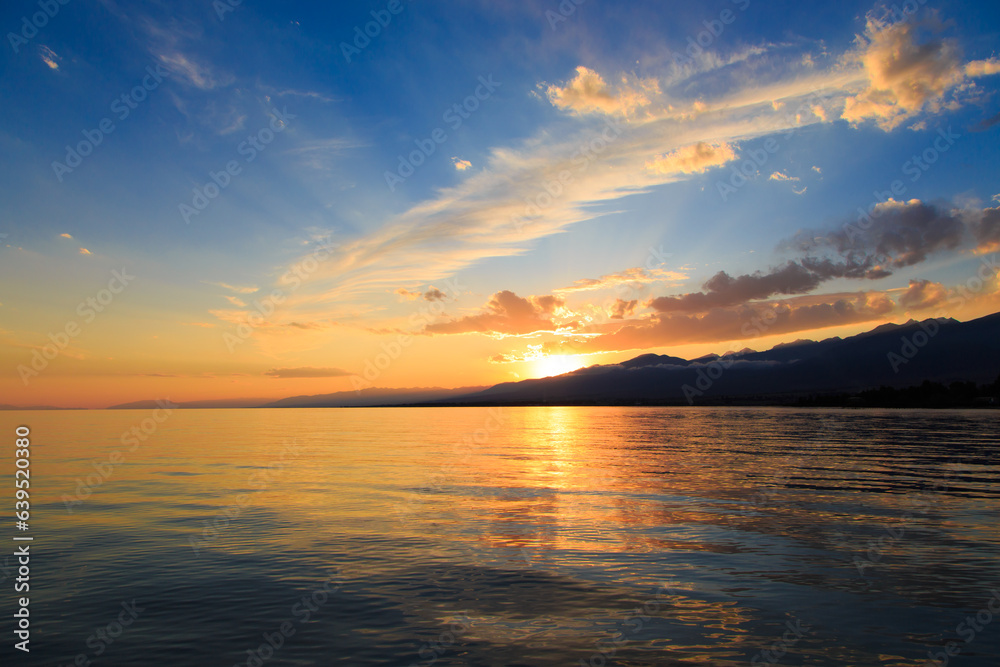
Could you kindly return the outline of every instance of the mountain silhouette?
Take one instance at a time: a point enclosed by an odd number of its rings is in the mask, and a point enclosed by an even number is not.
[[[926,382],[949,384],[955,382],[993,383],[1000,372],[1000,313],[965,323],[945,318],[886,325],[852,337],[788,343],[763,352],[745,350],[720,356],[712,355],[691,361],[663,355],[646,354],[618,364],[594,366],[558,376],[496,385],[488,389],[437,403],[473,405],[482,404],[693,404],[731,401],[788,403],[806,396],[858,393],[881,387],[902,389]]]

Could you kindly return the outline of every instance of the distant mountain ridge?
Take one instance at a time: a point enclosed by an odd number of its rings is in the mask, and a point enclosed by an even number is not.
[[[700,404],[716,402],[786,403],[797,397],[838,394],[855,394],[884,387],[904,389],[926,382],[938,383],[969,382],[988,385],[1000,376],[1000,312],[965,323],[945,318],[886,325],[844,339],[836,337],[820,341],[798,340],[760,352],[748,348],[721,356],[713,354],[693,360],[649,353],[615,364],[593,366],[553,377],[498,384],[493,387],[370,389],[279,399],[224,399],[178,403],[180,409],[246,408],[363,407],[417,405],[568,404]],[[152,400],[115,405],[108,409],[152,409],[159,406]],[[0,410],[55,410],[68,408],[48,407],[21,407],[3,404]]]
[[[646,354],[618,364],[594,366],[554,377],[501,384],[476,393],[454,399],[450,404],[692,404],[729,400],[753,400],[781,402],[794,397],[841,393],[852,394],[881,387],[905,388],[928,381],[946,384],[961,381],[990,384],[1000,375],[1000,313],[965,323],[945,318],[886,325],[852,337],[788,343],[763,352],[748,350],[720,356],[712,355],[691,361],[663,355]]]
[[[230,399],[184,402],[175,405],[180,409],[268,408],[337,407],[365,407],[397,405],[431,401],[467,394],[485,389],[485,387],[464,387],[455,389],[435,388],[412,388],[398,389],[372,388],[356,391],[344,391],[327,394],[295,396],[278,400],[258,398],[254,399]],[[111,406],[107,409],[154,409],[159,407],[156,401],[148,400]]]

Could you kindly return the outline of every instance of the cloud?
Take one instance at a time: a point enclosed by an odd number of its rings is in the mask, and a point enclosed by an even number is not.
[[[432,286],[425,292],[413,291],[402,288],[395,290],[395,294],[399,295],[404,299],[410,301],[422,298],[427,301],[444,301],[447,295],[436,287]]]
[[[546,98],[567,116],[515,144],[494,147],[479,167],[454,186],[443,188],[365,234],[343,243],[336,257],[324,263],[311,282],[289,299],[286,317],[318,318],[334,304],[361,302],[368,294],[447,279],[487,259],[516,256],[532,250],[537,241],[599,216],[618,200],[687,178],[683,171],[664,173],[646,168],[651,162],[702,144],[733,149],[740,143],[834,120],[838,113],[824,120],[812,110],[819,104],[826,110],[843,108],[844,102],[873,86],[871,76],[859,60],[852,66],[813,67],[803,72],[798,55],[793,65],[781,48],[764,46],[747,52],[728,66],[727,77],[737,84],[721,88],[696,77],[705,70],[700,64],[663,71],[658,83],[640,81],[633,75],[604,75],[582,64],[567,83],[541,86]],[[562,173],[570,175],[564,183],[558,179]]]
[[[278,90],[263,85],[260,87],[271,95],[278,97],[291,96],[302,97],[308,99],[314,99],[323,102],[329,103],[341,101],[342,100],[316,91],[301,91],[292,89]]]
[[[91,251],[88,250],[88,249],[80,247],[78,253],[84,255],[92,255]]]
[[[59,70],[59,62],[61,62],[61,57],[59,56],[47,46],[43,45],[40,45],[38,50],[41,59],[47,66],[53,70]]]
[[[264,375],[270,377],[280,379],[307,378],[330,378],[351,376],[351,373],[340,369],[334,368],[303,367],[301,368],[277,368],[266,371]]]
[[[501,336],[519,336],[542,332],[554,332],[559,328],[550,318],[556,310],[564,305],[564,300],[555,296],[547,296],[522,298],[510,291],[505,290],[494,294],[485,306],[485,312],[440,323],[430,324],[424,329],[425,333],[440,334],[481,333]]]
[[[687,174],[703,173],[713,168],[722,166],[737,159],[736,153],[728,143],[710,144],[703,142],[697,144],[686,146],[647,163],[646,168],[657,173],[664,174],[680,173]]]
[[[612,307],[609,316],[612,319],[616,319],[620,320],[633,315],[638,305],[638,300],[631,300],[627,301],[617,298],[615,303]]]
[[[807,294],[827,281],[839,278],[862,279],[879,279],[891,275],[891,270],[921,263],[935,253],[959,248],[967,233],[967,227],[959,215],[916,200],[903,203],[891,199],[873,209],[867,229],[863,230],[850,223],[827,233],[803,232],[779,244],[779,248],[794,250],[800,256],[778,268],[734,277],[722,270],[702,285],[704,291],[651,299],[646,305],[661,313],[703,313],[715,308],[735,306],[780,295]],[[988,209],[978,227],[982,242],[991,240],[994,232],[992,209]]]
[[[364,147],[364,143],[342,137],[306,140],[299,143],[293,148],[286,150],[285,153],[296,157],[302,165],[320,171],[329,171],[332,165],[337,162],[340,157],[351,150]]]
[[[792,177],[787,175],[780,171],[776,171],[770,175],[769,180],[777,181],[781,182],[790,181],[796,182],[802,180],[797,177]]]
[[[411,291],[404,288],[400,288],[395,290],[395,294],[400,295],[403,299],[411,301],[415,300],[421,297],[421,292],[417,291]]]
[[[424,300],[433,302],[434,301],[442,301],[446,299],[446,294],[440,290],[432,286],[431,286],[429,290],[424,293],[423,296]]]
[[[805,294],[819,286],[823,280],[821,276],[796,262],[791,262],[784,266],[766,273],[759,272],[734,278],[724,271],[720,271],[703,285],[705,291],[685,294],[677,297],[659,297],[650,300],[646,305],[661,313],[680,312],[698,313],[721,307],[736,305],[777,295]]]
[[[223,295],[225,299],[229,301],[233,305],[237,307],[245,307],[246,303],[240,299],[234,296],[228,295]]]
[[[807,192],[808,188],[804,186],[801,190],[793,188],[792,191],[797,195],[803,195]]]
[[[963,87],[968,78],[994,74],[1000,71],[1000,60],[977,61],[961,65],[959,46],[952,40],[934,38],[919,42],[920,32],[940,33],[942,28],[936,20],[891,22],[868,15],[865,34],[857,38],[858,48],[849,58],[861,64],[869,84],[861,93],[847,98],[842,117],[854,125],[871,119],[883,130],[891,130],[926,109],[936,113],[947,104],[946,95]]]
[[[817,166],[813,166],[812,169],[814,171],[818,174],[822,175],[822,171],[821,168]]]
[[[612,332],[577,340],[546,343],[544,349],[546,354],[574,354],[634,350],[690,344],[743,340],[759,335],[777,335],[882,320],[895,310],[895,303],[882,292],[870,292],[844,297],[827,297],[831,301],[803,304],[788,302],[757,304],[753,307],[715,308],[702,315],[658,314],[641,321],[632,321]],[[764,329],[757,328],[765,320],[773,323]]]
[[[1000,207],[985,209],[980,218],[974,225],[974,233],[977,243],[976,252],[980,254],[1000,250]]]
[[[566,293],[601,290],[625,285],[632,287],[661,282],[677,282],[687,280],[688,276],[681,272],[659,269],[646,269],[635,267],[616,273],[603,276],[597,279],[583,279],[575,281],[572,286],[554,290],[555,293]]]
[[[576,76],[563,86],[553,85],[547,86],[545,90],[548,99],[556,107],[582,114],[597,112],[612,115],[627,115],[636,110],[650,104],[650,95],[659,93],[659,83],[653,79],[641,80],[630,83],[627,76],[622,76],[620,85],[617,90],[612,90],[599,73],[584,66],[577,66]]]
[[[238,294],[251,294],[258,291],[258,287],[244,286],[235,286],[222,282],[218,282],[202,281],[206,284],[216,286]]]
[[[472,163],[466,160],[463,160],[457,157],[452,157],[451,159],[457,171],[464,171],[472,167]]]
[[[989,60],[975,61],[966,64],[965,69],[965,74],[970,77],[981,77],[1000,73],[1000,60],[996,59],[987,59]]]
[[[168,51],[157,54],[157,58],[176,80],[200,90],[210,90],[222,86],[226,86],[233,82],[233,77],[229,75],[219,75],[208,66],[200,63],[185,54],[178,51]]]
[[[70,234],[66,233],[62,233],[64,234],[60,234],[60,238],[70,239],[74,239],[73,238]]]
[[[306,309],[315,317],[332,303],[340,303],[402,284],[443,280],[484,259],[519,255],[530,249],[534,241],[556,234],[579,222],[593,218],[601,204],[683,179],[684,173],[662,174],[645,168],[651,157],[696,144],[702,139],[715,146],[818,122],[815,118],[804,120],[772,109],[771,99],[795,100],[852,79],[838,74],[833,81],[807,77],[782,85],[753,89],[753,93],[728,95],[710,103],[713,112],[679,121],[675,114],[627,125],[625,120],[580,118],[557,133],[546,130],[514,147],[494,148],[483,168],[456,185],[438,190],[434,197],[417,204],[367,235],[342,244],[337,257],[324,264],[309,285],[298,291],[289,304],[289,310]],[[553,197],[543,186],[559,183],[558,194]],[[558,179],[562,173],[571,175],[563,184]]]
[[[907,202],[898,202],[890,198],[887,202],[879,203],[870,214],[870,222],[864,221],[852,222],[822,236],[806,234],[799,237],[799,249],[806,252],[829,249],[842,257],[858,271],[845,277],[859,277],[859,273],[873,269],[879,264],[894,268],[901,268],[922,262],[930,255],[946,250],[954,250],[962,243],[967,231],[960,214],[914,199]]]
[[[942,284],[924,280],[910,280],[908,289],[901,295],[899,302],[902,307],[913,311],[926,309],[943,304],[948,299],[948,291]]]

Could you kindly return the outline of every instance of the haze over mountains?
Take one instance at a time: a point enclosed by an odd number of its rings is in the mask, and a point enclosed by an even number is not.
[[[690,360],[665,355],[645,354],[617,364],[593,366],[553,377],[498,384],[492,387],[371,389],[280,399],[246,399],[199,401],[176,404],[180,408],[242,408],[363,407],[405,405],[580,404],[668,404],[691,405],[732,402],[786,403],[799,397],[857,393],[880,387],[907,388],[929,381],[947,385],[954,382],[993,383],[1000,374],[1000,313],[964,323],[945,318],[886,325],[846,339],[832,338],[820,341],[802,340],[760,352],[748,349]],[[154,400],[115,405],[110,409],[151,409],[158,406]],[[3,404],[0,409],[28,409]]]

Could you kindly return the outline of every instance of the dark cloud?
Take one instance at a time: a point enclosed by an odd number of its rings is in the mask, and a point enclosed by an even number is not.
[[[974,231],[979,250],[987,252],[997,249],[1000,244],[1000,207],[997,208],[985,209],[981,218],[975,226]]]
[[[764,299],[776,294],[788,295],[808,293],[819,285],[822,279],[796,262],[791,262],[785,266],[765,274],[757,273],[734,278],[725,272],[719,272],[704,284],[705,292],[691,293],[676,297],[661,297],[650,300],[647,305],[660,313],[677,312],[705,312],[711,309],[736,305],[755,300]]]
[[[868,218],[846,224],[834,231],[825,233],[803,232],[780,245],[778,249],[791,250],[801,256],[779,268],[733,277],[723,270],[703,284],[703,291],[674,296],[653,298],[647,305],[661,313],[704,313],[714,308],[729,307],[777,296],[809,293],[826,281],[841,278],[874,280],[892,275],[892,270],[918,264],[934,253],[958,248],[967,234],[967,227],[957,214],[914,200],[907,203],[891,201],[877,206]],[[985,218],[979,228],[983,238],[995,235],[1000,241],[1000,224]]]
[[[446,299],[446,294],[435,287],[431,286],[423,295],[424,300],[433,302],[434,301],[442,301]]]
[[[632,300],[626,301],[616,297],[616,301],[611,310],[610,318],[620,320],[626,317],[633,315],[638,305],[638,300]]]
[[[798,237],[798,250],[808,253],[830,250],[847,263],[861,270],[868,270],[877,266],[901,268],[920,263],[934,253],[957,248],[965,238],[967,229],[958,214],[915,200],[905,203],[891,201],[877,205],[869,216],[846,224],[834,232],[821,236]]]

